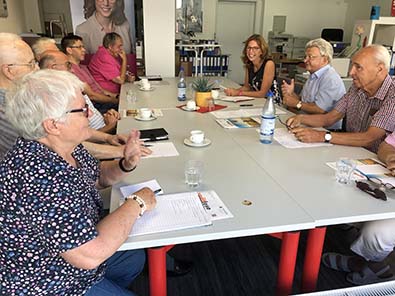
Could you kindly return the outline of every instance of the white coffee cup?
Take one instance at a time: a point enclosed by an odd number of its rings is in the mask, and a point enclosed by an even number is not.
[[[147,78],[142,78],[140,82],[141,82],[141,85],[145,85],[150,83],[149,82]]]
[[[148,90],[152,87],[151,86],[150,83],[146,83],[148,84],[143,84],[143,89]]]
[[[186,107],[187,109],[191,110],[195,110],[196,108],[196,102],[193,100],[189,100],[188,102],[187,100]]]
[[[211,90],[211,95],[214,100],[218,99],[219,95],[219,90]]]
[[[205,135],[203,131],[199,130],[194,130],[190,132],[191,136],[190,137],[190,141],[196,144],[201,144],[204,140]]]
[[[147,119],[151,117],[152,113],[151,109],[147,108],[142,108],[140,109],[139,110],[139,114],[142,119]]]

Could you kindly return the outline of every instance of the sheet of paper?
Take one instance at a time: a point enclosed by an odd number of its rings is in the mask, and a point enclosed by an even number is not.
[[[256,98],[244,96],[232,96],[220,95],[219,100],[230,102],[240,102],[253,100]]]
[[[212,115],[219,119],[235,118],[244,117],[260,116],[262,112],[262,108],[248,108],[244,109],[235,110],[231,110],[221,111],[223,110],[211,112]],[[276,115],[280,115],[285,114],[287,113],[282,110],[277,108],[276,111]]]
[[[260,118],[258,117],[243,117],[241,118],[234,118],[220,119],[216,119],[216,122],[220,124],[222,127],[227,128],[248,128],[259,127],[260,125]]]
[[[132,194],[137,191],[145,187],[149,187],[152,191],[161,190],[156,194],[164,194],[163,190],[155,178],[151,180],[147,181],[136,184],[129,185],[120,187],[120,190],[122,194],[122,196],[120,199],[120,203],[121,205],[124,201],[125,197]]]
[[[143,159],[149,158],[162,157],[167,157],[178,156],[179,154],[177,150],[172,142],[147,142],[147,144],[148,148],[152,150],[152,154],[143,157]]]
[[[229,218],[233,218],[233,215],[225,205],[216,193],[215,191],[211,190],[210,191],[196,192],[206,213],[210,216],[212,221],[217,220]]]
[[[171,194],[158,196],[157,201],[156,208],[151,211],[147,211],[141,218],[136,221],[130,234],[132,236],[178,230],[196,227],[211,225],[212,223],[210,217],[203,208],[199,198],[195,192],[187,192],[185,193]]]
[[[296,137],[285,128],[276,128],[274,132],[274,139],[278,142],[283,146],[290,149],[299,148],[322,147],[320,146],[332,146],[332,144],[328,143],[304,143],[297,140]]]
[[[371,158],[364,159],[353,159],[356,163],[356,169],[353,173],[352,180],[366,180],[366,176],[373,177],[380,179],[383,183],[387,183],[391,184],[395,186],[395,177],[392,176],[390,171],[386,168],[384,164],[379,161],[379,160]],[[336,171],[336,162],[328,162],[327,165]]]

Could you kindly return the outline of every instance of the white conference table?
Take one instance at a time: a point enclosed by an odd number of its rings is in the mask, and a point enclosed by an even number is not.
[[[190,189],[184,184],[184,165],[187,159],[199,159],[204,161],[205,165],[204,183],[198,190],[214,189],[235,217],[215,222],[213,226],[144,236],[131,237],[122,245],[121,250],[143,248],[148,248],[150,271],[155,270],[154,274],[150,274],[150,295],[165,295],[166,291],[164,256],[168,248],[161,248],[156,253],[153,247],[226,238],[240,237],[260,234],[275,233],[277,238],[282,238],[282,247],[277,280],[277,294],[287,294],[291,293],[299,233],[294,231],[313,227],[312,218],[285,193],[278,184],[273,181],[256,162],[252,160],[220,126],[215,122],[210,114],[202,114],[195,112],[185,112],[175,107],[181,103],[176,100],[176,79],[164,79],[165,83],[155,86],[155,90],[150,92],[138,91],[138,85],[127,84],[122,87],[121,95],[120,110],[144,107],[160,108],[165,115],[153,121],[140,122],[130,117],[124,117],[118,124],[118,132],[125,132],[132,128],[145,129],[164,127],[169,133],[170,139],[176,147],[180,155],[176,157],[143,159],[137,170],[123,182],[112,188],[111,211],[118,207],[120,192],[119,187],[127,184],[136,183],[156,178],[166,193],[182,192]],[[184,145],[183,141],[191,129],[203,129],[206,133],[206,137],[212,140],[212,144],[204,148],[192,148]],[[124,98],[130,88],[138,94],[136,103],[128,104]],[[227,86],[238,86],[228,79],[222,79],[221,84]],[[258,99],[247,103],[262,105],[264,100]],[[220,104],[238,108],[239,104],[220,102]],[[241,203],[246,199],[252,201],[252,206],[246,206]]]
[[[111,206],[112,211],[117,207],[120,193],[119,187],[131,182],[136,183],[156,178],[167,193],[180,192],[188,189],[183,182],[183,167],[187,159],[203,159],[206,165],[204,183],[199,190],[214,189],[235,216],[234,218],[215,222],[213,226],[188,230],[129,238],[120,249],[130,249],[161,246],[183,243],[277,232],[282,232],[288,235],[297,230],[309,229],[302,283],[302,291],[311,291],[315,289],[325,235],[326,225],[391,218],[395,218],[395,200],[384,202],[376,200],[352,186],[338,184],[334,178],[334,171],[325,164],[341,157],[363,158],[376,156],[362,148],[338,146],[298,149],[286,149],[274,141],[271,145],[259,144],[258,135],[255,129],[224,129],[218,125],[212,115],[183,111],[175,107],[181,103],[177,101],[176,79],[170,78],[150,92],[139,91],[137,85],[127,84],[122,87],[121,95],[120,110],[145,107],[162,109],[164,116],[149,122],[139,122],[130,117],[124,118],[118,123],[118,132],[123,132],[132,127],[143,129],[163,127],[169,132],[170,139],[175,145],[181,156],[175,157],[142,160],[137,171],[127,179],[125,183],[113,187]],[[213,143],[206,148],[188,148],[182,142],[191,129],[202,129]],[[166,289],[162,279],[155,278],[150,275],[150,287],[151,295],[166,295],[159,292]],[[281,295],[291,292],[293,273],[290,286],[289,274],[285,281],[278,278],[277,291]],[[124,99],[127,89],[133,89],[137,94],[138,101],[133,104],[127,103]],[[239,108],[239,104],[221,102],[216,102],[229,107],[223,110]],[[254,208],[243,206],[240,202],[245,199],[252,200]],[[247,102],[256,106],[262,106],[264,102],[261,98]],[[221,84],[230,87],[237,85],[229,80],[223,78]],[[162,282],[158,289],[153,288],[154,283]],[[280,261],[279,277],[284,267]],[[164,260],[163,252],[156,261]],[[292,254],[294,249],[288,247]]]
[[[280,265],[277,288],[278,294],[287,294],[291,291],[299,234],[290,231],[313,228],[313,219],[275,182],[265,172],[216,122],[212,120],[211,115],[188,112],[177,109],[163,110],[164,116],[153,121],[145,122],[137,121],[131,117],[122,119],[118,124],[118,132],[127,132],[130,128],[147,129],[161,127],[165,128],[169,134],[169,141],[173,142],[180,155],[176,157],[170,157],[143,159],[136,170],[123,182],[113,186],[110,211],[114,210],[119,205],[120,192],[119,187],[129,184],[142,182],[155,178],[166,193],[184,192],[190,190],[184,182],[184,165],[187,160],[192,159],[202,160],[204,164],[204,171],[203,184],[197,189],[201,191],[214,189],[235,217],[217,221],[211,226],[128,238],[119,250],[146,248],[151,248],[148,252],[149,256],[150,286],[151,295],[166,295],[165,268],[164,261],[165,253],[160,250],[155,255],[153,247],[220,239],[272,233],[285,232],[283,243],[283,264]],[[202,148],[194,148],[185,146],[182,141],[188,136],[189,131],[196,128],[203,129],[206,133],[206,137],[212,140],[212,145]],[[246,199],[252,202],[252,206],[246,206],[241,203]]]
[[[347,157],[352,159],[377,158],[376,154],[372,153],[365,149],[357,147],[335,145],[328,147],[322,147],[299,149],[288,149],[283,147],[275,141],[270,145],[262,145],[256,142],[257,132],[251,129],[226,131],[275,181],[279,183],[286,192],[314,219],[316,228],[312,229],[309,233],[306,251],[302,283],[302,290],[307,291],[315,290],[319,270],[323,244],[325,236],[326,226],[338,224],[395,218],[395,200],[390,197],[387,201],[377,200],[356,188],[355,184],[343,185],[336,182],[334,170],[325,164],[329,162],[334,162],[341,157]],[[280,116],[284,122],[289,115]],[[278,121],[276,127],[284,127]]]

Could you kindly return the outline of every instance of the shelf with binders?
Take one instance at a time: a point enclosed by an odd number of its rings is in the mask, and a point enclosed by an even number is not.
[[[202,73],[203,76],[222,76],[226,77],[228,73],[229,69],[229,62],[230,54],[222,54],[220,55],[213,53],[211,55],[209,51],[207,55],[203,55],[202,62],[200,57],[196,58],[191,52],[185,52],[183,55],[180,51],[180,62],[192,62],[192,75],[195,76],[198,74]],[[196,73],[196,69],[198,69],[198,73]]]

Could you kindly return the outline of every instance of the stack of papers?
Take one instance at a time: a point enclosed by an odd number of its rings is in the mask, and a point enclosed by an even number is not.
[[[290,132],[287,128],[276,128],[274,132],[274,138],[278,143],[287,148],[293,149],[296,148],[308,148],[315,147],[328,146],[332,146],[332,144],[328,143],[307,143],[301,142],[297,140],[294,134]]]
[[[157,203],[156,208],[145,213],[141,218],[136,221],[130,234],[132,236],[164,232],[211,225],[212,221],[234,217],[218,196],[214,190],[209,191],[180,193],[157,196]],[[141,188],[147,186],[153,190],[159,186],[156,180],[152,180],[143,183],[121,187],[123,198]]]

